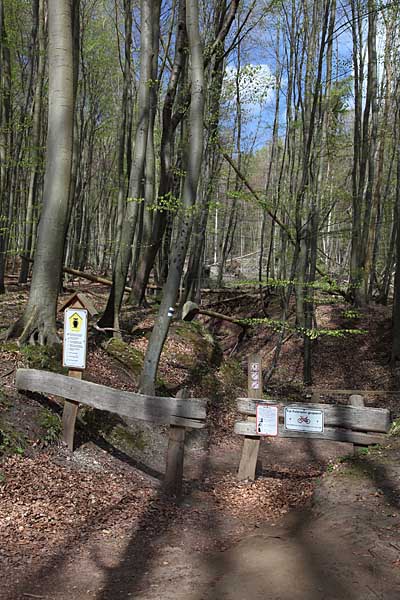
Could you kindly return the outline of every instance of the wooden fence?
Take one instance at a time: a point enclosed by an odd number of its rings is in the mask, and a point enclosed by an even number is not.
[[[317,403],[309,403],[277,402],[265,400],[258,400],[251,398],[238,398],[237,403],[237,409],[240,414],[245,416],[245,420],[236,422],[234,428],[235,433],[245,436],[245,442],[243,448],[239,472],[239,479],[254,479],[260,439],[256,429],[256,407],[260,404],[273,405],[277,406],[279,419],[278,430],[279,437],[292,438],[303,438],[329,440],[352,443],[356,445],[365,446],[382,443],[385,439],[390,427],[390,411],[386,409],[358,406],[336,405]],[[323,410],[324,431],[318,432],[293,431],[285,429],[284,421],[284,410],[286,406],[314,410]],[[362,398],[359,394],[355,399],[361,399]]]
[[[163,484],[169,493],[180,494],[182,484],[185,432],[187,428],[196,429],[205,427],[207,399],[187,398],[182,390],[176,397],[157,397],[128,392],[46,371],[30,369],[17,369],[16,382],[17,389],[44,394],[60,396],[69,401],[108,411],[127,418],[137,419],[170,426],[165,480]],[[70,424],[68,420],[63,422],[64,430],[64,439],[70,439],[72,426],[72,438],[75,423]]]

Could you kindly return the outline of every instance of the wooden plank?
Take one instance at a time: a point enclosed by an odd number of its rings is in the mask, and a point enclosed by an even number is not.
[[[279,437],[290,438],[298,438],[317,439],[347,442],[365,446],[367,445],[380,444],[387,441],[387,435],[380,433],[366,433],[336,428],[325,428],[323,433],[311,433],[292,431],[286,431],[281,423],[279,426]],[[236,434],[248,436],[256,434],[256,430],[255,423],[250,421],[235,422],[234,431]]]
[[[326,395],[350,395],[354,394],[365,395],[400,395],[400,391],[395,391],[373,390],[354,390],[334,389],[316,388],[312,388],[310,391],[311,394]]]
[[[173,425],[170,426],[166,463],[166,471],[164,481],[164,489],[167,494],[181,496],[183,477],[184,453],[185,435],[185,428]],[[187,391],[185,389],[178,391],[177,398],[188,398]]]
[[[342,427],[352,429],[359,431],[368,431],[385,433],[389,431],[391,423],[390,416],[390,411],[387,409],[340,405],[334,405],[319,403],[311,403],[275,402],[271,400],[262,400],[268,404],[278,404],[279,416],[283,419],[284,407],[289,405],[313,409],[320,409],[324,411],[324,421],[325,425],[330,426]],[[254,416],[256,412],[257,401],[250,398],[237,398],[237,410],[242,414]]]
[[[250,436],[246,436],[244,440],[239,467],[238,472],[238,480],[250,479],[254,480],[256,476],[258,456],[260,443],[260,437],[256,435],[256,421],[255,417],[250,417],[255,430]],[[263,385],[262,378],[262,363],[260,354],[251,354],[248,358],[248,391],[249,397],[258,400],[262,398]],[[257,470],[262,471],[260,463]],[[255,373],[258,377],[253,377]]]
[[[118,390],[101,385],[85,381],[78,381],[70,377],[45,371],[30,369],[18,369],[16,377],[16,385],[18,389],[47,394],[57,395],[101,410],[106,410],[130,418],[159,423],[172,424],[194,428],[205,428],[206,408],[207,399],[185,399],[147,396]]]

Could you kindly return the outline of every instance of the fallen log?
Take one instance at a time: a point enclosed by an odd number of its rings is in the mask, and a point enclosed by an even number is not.
[[[102,284],[111,287],[112,285],[112,281],[103,277],[94,275],[84,272],[68,267],[63,267],[63,272],[85,279],[92,282]],[[161,289],[161,287],[153,284],[148,284],[147,288],[148,287],[152,289]],[[128,286],[125,286],[125,292],[130,293],[132,290],[132,288]],[[33,259],[23,256],[20,257],[23,258],[32,263],[34,262]]]
[[[112,281],[103,277],[94,275],[84,272],[68,267],[63,267],[63,272],[97,283],[99,283],[111,287],[112,285]],[[241,287],[223,288],[205,288],[201,290],[204,293],[236,293],[240,289],[246,288],[247,286],[239,286]],[[148,283],[146,287],[150,289],[161,290],[163,287],[155,284]],[[34,261],[33,259],[20,255],[20,257],[27,260],[28,262],[33,263]],[[124,291],[129,294],[132,290],[132,288],[128,286],[125,286]],[[252,290],[256,286],[249,286]]]
[[[196,303],[188,301],[184,305],[182,311],[182,320],[186,321],[190,321],[198,314],[200,314],[214,318],[224,320],[235,324],[245,328],[248,326],[242,322],[242,321],[226,315],[217,312],[204,309],[200,308]]]

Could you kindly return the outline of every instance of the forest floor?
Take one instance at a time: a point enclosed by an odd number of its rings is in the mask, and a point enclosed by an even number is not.
[[[172,395],[184,384],[195,393],[211,397],[207,432],[189,442],[186,454],[184,492],[179,502],[164,496],[160,484],[164,467],[166,429],[134,426],[135,441],[132,445],[120,423],[107,424],[88,414],[80,425],[74,454],[57,443],[60,404],[57,398],[21,395],[15,389],[15,370],[20,366],[52,368],[55,357],[7,343],[0,346],[0,532],[0,599],[107,600],[133,598],[140,600],[363,600],[400,598],[400,438],[388,436],[388,443],[353,456],[347,444],[283,439],[261,444],[262,472],[256,482],[239,482],[235,479],[242,444],[233,434],[234,398],[246,390],[246,354],[260,351],[267,366],[277,339],[262,325],[246,333],[218,321],[204,323],[224,352],[219,356],[212,338],[201,346],[192,332],[173,331],[161,364],[159,386],[164,395]],[[390,336],[390,309],[376,306],[356,315],[339,303],[320,305],[317,314],[321,328],[361,328],[367,333],[344,338],[324,337],[316,343],[313,365],[314,386],[326,388],[400,390],[399,377],[389,368]],[[86,379],[134,391],[136,384],[132,362],[115,360],[100,333],[92,328]],[[307,392],[301,385],[301,342],[294,336],[286,341],[279,364],[267,391],[274,396],[302,400]],[[127,345],[136,352],[143,351],[151,318],[150,311],[126,315]],[[4,329],[23,307],[28,292],[9,282],[9,291],[0,301],[0,327]],[[390,407],[394,418],[399,416],[397,395],[367,396],[369,405]],[[260,313],[256,302],[232,308],[232,303],[221,304],[218,310],[253,317]],[[80,285],[100,309],[107,294],[104,288]]]

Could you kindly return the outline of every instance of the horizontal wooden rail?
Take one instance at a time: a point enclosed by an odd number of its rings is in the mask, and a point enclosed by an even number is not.
[[[325,426],[334,426],[364,432],[388,433],[391,424],[390,415],[390,411],[387,409],[364,407],[366,408],[341,405],[334,405],[318,403],[296,403],[284,401],[278,402],[263,400],[261,403],[277,405],[279,417],[283,418],[284,407],[292,405],[297,407],[323,410],[324,414],[324,422]],[[239,398],[237,401],[237,409],[239,413],[251,416],[256,416],[256,405],[261,402],[250,398]]]
[[[278,428],[279,432],[279,437],[290,438],[297,438],[318,439],[345,442],[350,442],[354,444],[364,446],[369,445],[380,444],[387,440],[387,436],[382,433],[367,433],[345,429],[333,428],[325,427],[323,433],[311,433],[285,430],[283,425],[279,424]],[[248,436],[258,436],[256,429],[256,423],[251,421],[245,421],[241,422],[236,422],[234,426],[234,430],[236,434]]]
[[[361,395],[400,395],[400,391],[371,390],[352,390],[340,389],[310,388],[309,392],[316,395],[320,394],[325,395],[354,395],[352,394]]]
[[[41,370],[27,369],[18,369],[16,376],[16,389],[59,396],[97,409],[109,411],[127,417],[162,424],[176,425],[191,428],[205,428],[207,399],[159,397],[148,396],[119,390],[101,385]]]

